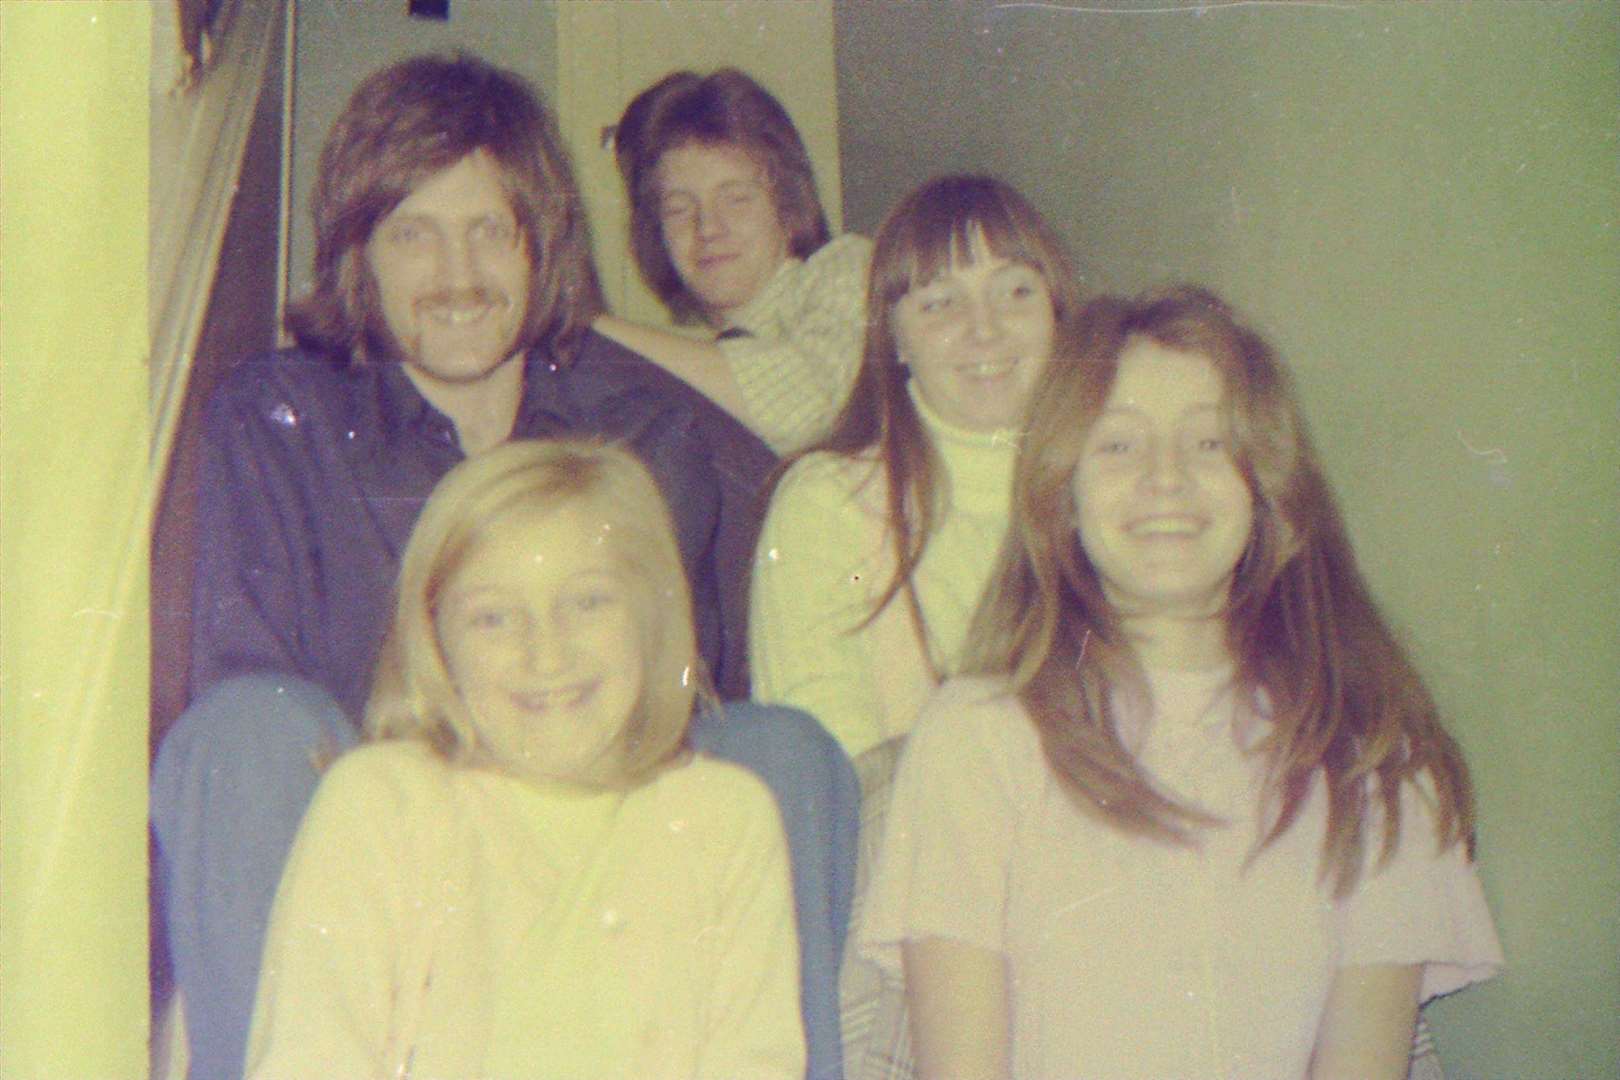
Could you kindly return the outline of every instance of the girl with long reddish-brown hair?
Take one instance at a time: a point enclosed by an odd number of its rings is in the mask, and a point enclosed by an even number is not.
[[[1268,1077],[1404,1077],[1418,1003],[1486,976],[1501,962],[1499,947],[1472,868],[1473,798],[1462,754],[1363,581],[1283,368],[1267,344],[1210,292],[1185,286],[1131,300],[1099,298],[1080,315],[1068,363],[1051,365],[1037,391],[1014,482],[1012,531],[970,633],[962,678],[946,685],[925,710],[902,763],[880,871],[862,937],[870,953],[905,970],[921,1069],[925,1076]]]

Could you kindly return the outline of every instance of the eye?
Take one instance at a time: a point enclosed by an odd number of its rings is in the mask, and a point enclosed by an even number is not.
[[[585,613],[598,612],[615,604],[619,598],[617,591],[607,586],[596,586],[578,590],[568,595],[565,599],[567,604],[577,612]]]
[[[1225,439],[1217,435],[1207,435],[1198,439],[1195,445],[1199,451],[1209,453],[1223,453],[1227,447]]]
[[[496,631],[506,629],[514,625],[518,617],[516,611],[510,608],[482,606],[468,610],[466,617],[466,624],[473,629],[483,631]]]
[[[486,217],[478,220],[471,225],[468,232],[469,241],[473,243],[493,247],[509,248],[515,245],[517,234],[516,226],[514,222],[492,217]]]
[[[1030,270],[1021,269],[1008,277],[1001,287],[1002,295],[1008,299],[1020,301],[1035,298],[1044,294],[1044,280]]]
[[[912,302],[916,312],[927,315],[941,314],[950,310],[956,300],[950,290],[936,288],[912,293]]]
[[[1115,422],[1106,421],[1094,428],[1089,438],[1090,453],[1097,456],[1114,457],[1130,454],[1137,448],[1141,437],[1128,426]]]
[[[401,221],[390,224],[385,231],[384,237],[387,242],[395,246],[408,247],[416,246],[424,243],[428,235],[427,230],[419,223],[408,221]]]
[[[694,215],[695,207],[693,200],[685,196],[664,199],[659,206],[659,214],[661,221],[667,224],[677,224],[688,220]]]

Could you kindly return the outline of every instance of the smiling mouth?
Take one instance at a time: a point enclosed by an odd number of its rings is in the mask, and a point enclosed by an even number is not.
[[[991,382],[1005,379],[1016,371],[1022,363],[1021,357],[991,359],[957,366],[957,371],[964,377],[972,380]]]
[[[1196,536],[1204,529],[1202,520],[1193,515],[1168,514],[1154,516],[1129,523],[1126,529],[1127,534],[1135,538],[1151,540],[1158,539],[1188,539]]]
[[[504,297],[480,293],[472,296],[430,298],[420,303],[420,310],[426,319],[443,326],[460,327],[476,323],[493,313],[501,312],[510,308],[510,301]]]
[[[542,713],[575,708],[584,703],[596,689],[596,682],[581,682],[537,691],[511,692],[511,698],[518,707],[529,712]]]

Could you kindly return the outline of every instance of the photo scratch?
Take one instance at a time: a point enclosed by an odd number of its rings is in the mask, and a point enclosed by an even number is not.
[[[1487,458],[1498,464],[1506,464],[1507,456],[1504,450],[1497,448],[1480,449],[1472,446],[1459,428],[1457,435],[1458,439],[1470,453],[1478,457]]]
[[[1219,0],[1203,3],[1174,4],[1152,7],[1113,5],[1075,5],[1034,0],[1010,0],[995,5],[995,10],[1028,9],[1058,11],[1067,13],[1108,15],[1163,14],[1190,14],[1201,16],[1216,10],[1255,7],[1285,7],[1290,9],[1319,8],[1350,10],[1354,5],[1333,0]]]

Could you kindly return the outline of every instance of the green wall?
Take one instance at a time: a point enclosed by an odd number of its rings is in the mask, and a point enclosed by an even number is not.
[[[1023,188],[1066,234],[1093,288],[1133,290],[1180,277],[1208,282],[1246,309],[1290,357],[1364,564],[1387,613],[1412,645],[1470,759],[1479,788],[1481,873],[1509,955],[1505,975],[1429,1008],[1449,1076],[1570,1078],[1620,1075],[1620,435],[1620,6],[1604,3],[1171,6],[1160,0],[1132,5],[839,5],[837,26],[847,221],[867,230],[900,193],[937,170],[968,168],[1000,173]]]

